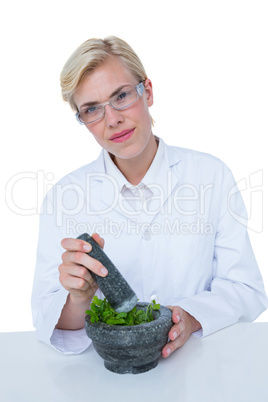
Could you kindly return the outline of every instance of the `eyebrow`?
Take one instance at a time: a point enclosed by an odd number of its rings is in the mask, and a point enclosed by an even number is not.
[[[80,107],[80,110],[85,107],[87,107],[98,104],[102,104],[100,102],[94,101],[89,101],[91,102],[87,102],[83,103]],[[125,84],[119,87],[114,91],[111,94],[108,99],[109,99],[118,94],[124,87],[128,86],[129,85]]]

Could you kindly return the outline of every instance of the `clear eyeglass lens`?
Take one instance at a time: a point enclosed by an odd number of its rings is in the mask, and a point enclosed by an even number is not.
[[[79,115],[79,119],[80,119],[82,123],[88,123],[93,121],[96,120],[102,116],[103,112],[103,106],[99,105],[99,106],[96,105],[80,111]]]
[[[110,105],[114,108],[118,110],[128,107],[138,99],[138,94],[135,88],[126,88],[120,92],[110,99]],[[104,105],[93,105],[79,112],[78,117],[83,124],[87,124],[92,122],[101,118],[104,112]]]
[[[132,89],[126,89],[122,91],[118,94],[113,97],[110,102],[113,107],[117,109],[120,109],[128,107],[130,105],[136,101],[137,97],[137,93],[135,89],[131,88]]]

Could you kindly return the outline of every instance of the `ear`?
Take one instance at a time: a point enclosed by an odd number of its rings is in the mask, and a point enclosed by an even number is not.
[[[150,79],[146,79],[144,83],[146,97],[147,99],[147,103],[149,107],[153,105],[153,92],[152,83]]]

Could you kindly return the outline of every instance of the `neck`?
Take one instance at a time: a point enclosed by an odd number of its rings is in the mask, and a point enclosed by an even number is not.
[[[152,133],[149,140],[144,150],[140,154],[133,158],[129,159],[121,159],[117,157],[111,155],[114,162],[118,168],[126,178],[128,182],[135,186],[140,183],[147,172],[154,158],[157,151],[158,143]]]

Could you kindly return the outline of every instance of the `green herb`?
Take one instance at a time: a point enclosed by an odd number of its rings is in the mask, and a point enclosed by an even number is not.
[[[150,303],[145,311],[137,308],[136,306],[128,313],[124,312],[118,313],[112,308],[106,298],[100,299],[95,295],[92,300],[91,306],[91,310],[86,310],[86,314],[90,315],[90,319],[91,323],[96,323],[100,321],[112,325],[125,325],[129,326],[142,324],[153,321],[154,317],[153,312],[160,309],[160,304],[156,304],[155,299]]]

